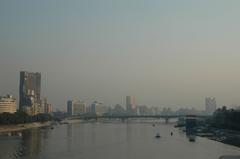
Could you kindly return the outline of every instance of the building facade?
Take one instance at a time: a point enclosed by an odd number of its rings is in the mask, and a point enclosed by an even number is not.
[[[215,111],[217,107],[216,100],[214,97],[206,97],[205,100],[205,110],[207,114],[213,114]]]
[[[36,73],[21,71],[20,74],[19,96],[19,109],[26,112],[30,115],[33,115],[44,112],[43,108],[41,108],[41,102],[40,98],[41,90],[41,73],[36,72]]]
[[[102,103],[96,101],[92,103],[91,106],[91,113],[96,115],[99,116],[103,115],[106,111],[106,107],[104,107]]]
[[[115,115],[124,115],[126,113],[124,107],[119,104],[115,105],[115,106],[112,111],[112,114]]]
[[[41,107],[43,108],[44,112],[45,113],[49,113],[47,114],[52,113],[52,105],[47,102],[47,98],[43,98],[45,99],[41,100]]]
[[[9,95],[7,95],[3,97],[0,97],[0,113],[15,113],[16,111],[16,100],[13,96]]]
[[[136,114],[137,113],[136,106],[136,101],[134,96],[126,96],[126,109],[127,113],[132,114]]]
[[[68,115],[80,115],[86,113],[86,103],[82,101],[76,100],[69,100],[67,103],[67,109]]]
[[[20,73],[20,77],[19,94],[19,105],[20,109],[27,106],[30,107],[34,105],[34,103],[36,103],[40,104],[41,85],[41,73],[36,73],[21,71]]]

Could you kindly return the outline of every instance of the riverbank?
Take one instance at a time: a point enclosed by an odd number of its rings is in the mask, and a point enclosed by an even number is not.
[[[194,132],[191,132],[197,136],[208,138],[208,139],[220,142],[226,144],[232,145],[235,146],[240,147],[240,131],[233,130],[227,129],[221,129],[213,127],[201,126],[202,127],[197,127],[192,130]],[[187,132],[185,131],[187,130],[183,129],[184,132]]]
[[[24,124],[8,125],[0,125],[0,134],[8,133],[9,132],[20,131],[33,128],[37,128],[41,127],[50,126],[51,124],[50,120],[49,122],[40,122],[28,123]]]
[[[227,144],[233,145],[239,147],[240,147],[240,132],[238,131],[231,130],[227,129],[213,129],[212,134],[213,132],[213,136],[211,137],[209,137],[209,139],[221,142]]]

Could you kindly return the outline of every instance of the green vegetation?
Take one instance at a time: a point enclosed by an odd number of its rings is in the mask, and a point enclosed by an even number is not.
[[[210,121],[210,124],[214,127],[223,129],[240,130],[240,112],[239,110],[229,109],[228,110],[226,106],[222,106],[224,107],[217,109],[213,115],[213,117]]]
[[[52,116],[49,114],[38,114],[33,116],[29,116],[29,115],[23,112],[17,112],[13,114],[8,113],[4,113],[0,114],[0,124],[6,124],[4,125],[9,124],[21,124],[35,122],[43,122],[52,120]]]

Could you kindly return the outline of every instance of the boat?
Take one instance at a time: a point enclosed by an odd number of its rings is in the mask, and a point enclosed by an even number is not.
[[[156,138],[160,138],[161,137],[159,133],[157,133],[155,137]]]
[[[190,135],[189,138],[190,143],[191,142],[195,142],[196,138],[196,136]]]

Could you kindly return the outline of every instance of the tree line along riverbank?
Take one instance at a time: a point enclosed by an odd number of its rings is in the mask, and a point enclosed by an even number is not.
[[[224,143],[229,144],[240,147],[240,110],[231,109],[227,109],[226,105],[225,107],[224,105],[223,107],[218,109],[214,112],[213,117],[206,121],[207,125],[209,125],[210,129],[214,133],[214,137],[213,139]]]
[[[211,117],[205,120],[197,120],[189,130],[187,130],[187,124],[178,124],[177,127],[185,127],[186,125],[186,131],[187,133],[191,133],[197,135],[197,136],[206,137],[212,140],[218,141],[224,143],[229,144],[240,147],[240,110],[231,109],[227,109],[227,108],[228,107],[224,106],[222,108],[218,108],[213,114]]]
[[[55,118],[52,115],[48,114],[38,114],[33,116],[29,116],[28,114],[19,111],[13,114],[8,113],[4,113],[0,114],[0,133],[4,133],[16,131],[21,131],[26,129],[40,127],[47,126],[51,125],[51,121]]]
[[[29,115],[24,112],[21,112],[19,111],[13,114],[9,113],[4,113],[0,114],[0,125],[6,125],[19,124],[23,124],[35,122],[44,122],[53,120],[53,116],[49,114],[39,114],[32,116]]]

